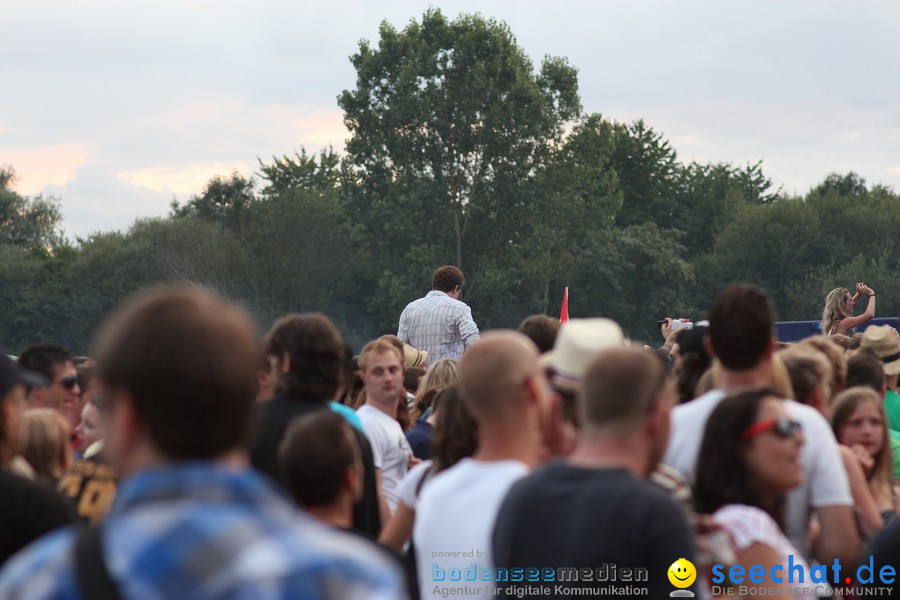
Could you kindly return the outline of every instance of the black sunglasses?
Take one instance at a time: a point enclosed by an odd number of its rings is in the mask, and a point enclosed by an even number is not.
[[[73,375],[74,376],[69,376],[62,379],[58,383],[68,390],[72,390],[78,383],[78,379],[77,376]]]

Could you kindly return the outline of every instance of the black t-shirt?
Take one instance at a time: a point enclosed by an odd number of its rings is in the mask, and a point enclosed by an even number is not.
[[[288,427],[294,419],[322,410],[330,410],[328,402],[305,399],[285,392],[270,400],[257,405],[256,421],[250,448],[251,461],[253,466],[282,486],[283,482],[278,463],[278,449]],[[355,528],[377,538],[380,532],[381,524],[378,504],[374,462],[371,445],[363,432],[351,426],[360,448],[363,467],[363,497],[354,507],[353,524]]]
[[[75,520],[75,513],[69,503],[54,490],[51,486],[31,481],[0,468],[0,565],[29,543],[49,532],[71,523]]]
[[[567,597],[571,588],[591,588],[591,597],[618,597],[625,595],[609,588],[638,587],[647,589],[646,598],[667,598],[675,588],[668,581],[668,568],[681,557],[694,562],[694,550],[691,529],[681,508],[656,487],[635,477],[625,469],[599,469],[575,467],[563,462],[556,462],[539,469],[513,486],[501,506],[493,535],[494,566],[509,569],[534,568],[539,570],[538,581],[497,584],[502,587],[531,587],[528,598],[552,598]],[[569,570],[569,581],[561,580],[559,569],[578,569],[577,582]],[[591,570],[590,580],[583,570]],[[631,570],[629,582],[626,570]]]

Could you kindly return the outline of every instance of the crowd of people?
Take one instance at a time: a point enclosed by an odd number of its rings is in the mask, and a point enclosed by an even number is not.
[[[874,314],[874,291],[859,283],[856,297],[839,287],[827,299],[822,334],[790,345],[774,339],[775,308],[764,290],[744,283],[727,288],[709,303],[706,323],[679,329],[670,317],[662,323],[659,348],[629,341],[619,324],[604,318],[560,320],[534,314],[517,329],[480,332],[461,296],[466,281],[458,267],[437,268],[430,292],[404,309],[395,335],[382,335],[354,353],[325,314],[285,315],[260,338],[244,310],[198,287],[162,287],[142,292],[109,318],[97,334],[91,357],[77,356],[52,343],[34,344],[16,358],[0,354],[0,598],[430,598],[682,596],[705,598],[853,598],[881,585],[879,596],[900,595],[900,583],[856,578],[857,565],[900,568],[900,392],[900,334],[887,324],[854,331]],[[848,579],[811,583],[816,565],[841,566]],[[858,295],[870,297],[865,315],[851,315]],[[751,587],[740,584],[756,567],[766,575]]]

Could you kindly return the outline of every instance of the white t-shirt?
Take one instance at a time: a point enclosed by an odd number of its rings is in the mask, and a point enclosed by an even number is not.
[[[802,451],[802,460],[804,473],[803,482],[787,494],[786,515],[787,532],[791,542],[805,556],[809,556],[807,537],[811,509],[828,506],[853,505],[847,477],[832,430],[822,415],[812,407],[790,400],[785,400],[785,406],[791,418],[800,422],[805,441]],[[721,390],[713,390],[674,409],[671,414],[671,427],[668,447],[662,462],[676,469],[694,486],[697,460],[708,417],[726,394]]]
[[[723,526],[731,535],[738,552],[744,551],[755,543],[765,545],[775,551],[783,568],[779,575],[791,586],[795,588],[792,598],[815,600],[814,593],[806,594],[801,591],[804,587],[813,591],[817,584],[812,582],[808,565],[795,546],[789,541],[769,514],[759,508],[741,504],[732,504],[721,507],[712,517]],[[804,581],[800,582],[796,575],[793,583],[788,582],[789,572],[789,556],[793,557],[790,564],[802,566]],[[754,585],[746,579],[742,585]],[[770,573],[765,573],[766,582]]]
[[[419,586],[422,599],[445,598],[434,588],[447,588],[454,590],[480,588],[479,593],[450,593],[446,598],[463,598],[467,600],[495,598],[488,593],[489,584],[481,580],[481,569],[493,568],[491,537],[500,505],[513,483],[528,474],[528,466],[518,461],[480,461],[466,457],[452,467],[438,474],[424,486],[417,503],[413,537],[416,554]],[[460,569],[462,579],[455,581],[451,580],[450,569]],[[466,581],[474,573],[474,581]]]
[[[393,418],[376,408],[369,405],[362,405],[356,412],[362,423],[365,433],[371,444],[372,448],[374,466],[381,470],[382,492],[390,508],[391,512],[395,511],[399,495],[398,485],[407,471],[409,458],[413,453],[399,423]]]
[[[418,499],[427,482],[420,487],[420,483],[433,465],[433,461],[429,460],[425,460],[409,470],[399,484],[399,500],[409,508],[415,512]]]

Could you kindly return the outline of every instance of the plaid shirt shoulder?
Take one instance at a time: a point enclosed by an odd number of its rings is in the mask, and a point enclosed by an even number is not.
[[[328,529],[298,512],[260,477],[250,472],[239,473],[195,465],[142,475],[125,483],[103,530],[103,545],[108,567],[124,598],[147,600],[178,598],[210,599],[251,598],[262,600],[353,598],[393,599],[406,597],[401,573],[375,550],[353,536]],[[42,539],[6,564],[0,574],[0,598],[81,600],[74,568],[74,531],[69,528]]]
[[[420,350],[428,351],[428,363],[432,364],[442,358],[460,358],[466,347],[478,340],[480,336],[479,330],[473,319],[470,307],[461,301],[452,298],[443,292],[433,290],[424,297],[408,304],[401,315],[397,335],[405,342]]]

